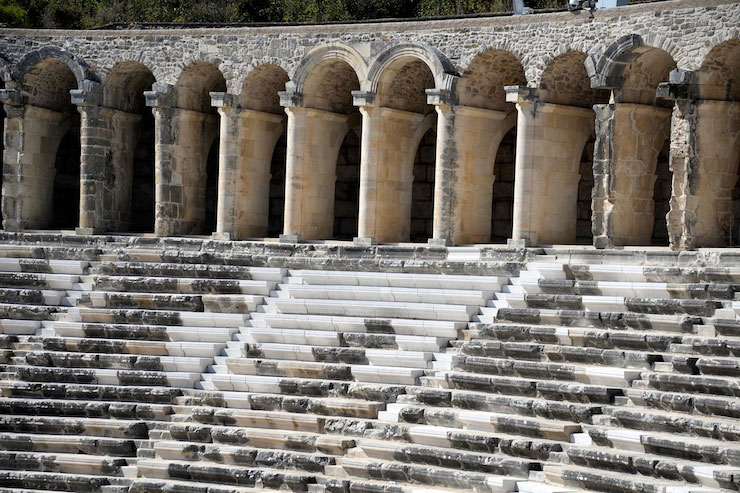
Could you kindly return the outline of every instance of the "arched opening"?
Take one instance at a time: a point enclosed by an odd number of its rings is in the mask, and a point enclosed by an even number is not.
[[[20,219],[25,226],[32,229],[55,228],[74,228],[79,224],[80,184],[80,117],[76,107],[71,103],[70,90],[78,88],[77,80],[71,69],[63,62],[54,58],[47,58],[38,62],[25,73],[21,82],[28,99],[23,119],[28,123],[23,134],[25,150],[33,153],[29,162],[23,169],[22,189],[20,193]]]
[[[466,118],[472,119],[470,125],[480,132],[480,137],[465,147],[472,157],[460,166],[466,169],[466,180],[470,185],[463,198],[471,204],[464,219],[469,223],[468,228],[474,232],[465,239],[472,243],[505,243],[512,233],[516,138],[516,110],[513,104],[506,102],[505,86],[526,85],[526,79],[523,67],[516,55],[505,50],[490,50],[476,56],[465,71],[457,86],[459,102],[462,106],[476,108],[476,112]]]
[[[377,201],[375,215],[375,238],[380,242],[425,241],[432,237],[432,223],[436,143],[436,126],[436,114],[432,105],[427,104],[426,89],[435,88],[434,76],[426,63],[416,57],[400,57],[388,65],[380,77],[377,90],[378,118],[382,121],[373,123],[382,137],[379,142],[382,148],[376,150],[382,161],[379,172],[384,178],[377,181]]]
[[[278,65],[266,64],[256,68],[249,73],[243,82],[240,103],[241,108],[237,141],[237,170],[235,174],[236,189],[234,211],[220,211],[223,216],[234,214],[235,234],[236,238],[277,236],[282,232],[284,211],[286,150],[285,127],[286,114],[280,105],[279,94],[289,79],[286,72]],[[230,185],[224,181],[222,188],[227,189]]]
[[[2,133],[0,137],[0,213],[0,229],[3,229],[4,219],[4,214],[1,197],[3,196],[5,192],[3,186],[5,176],[4,163],[5,138],[6,120],[6,114],[4,110],[4,105],[0,104],[0,130]],[[0,88],[5,88],[4,83],[0,82]]]
[[[651,240],[650,244],[656,246],[668,246],[669,242],[669,236],[666,218],[670,209],[670,205],[672,186],[672,174],[669,164],[670,140],[668,139],[663,142],[663,146],[658,155],[655,168],[655,181],[653,189],[654,219]]]
[[[690,236],[701,238],[701,242],[689,246],[711,246],[740,245],[740,39],[732,39],[712,48],[695,74],[700,100],[696,102],[690,122],[693,128],[694,139],[692,147],[682,153],[692,156],[691,173],[691,182],[697,184],[688,190],[697,197],[689,203],[696,205],[697,224]],[[684,170],[678,164],[674,167],[679,168],[678,178]]]
[[[150,90],[155,79],[151,71],[141,63],[130,61],[117,63],[106,78],[105,85],[107,105],[114,110],[110,116],[115,145],[112,157],[113,185],[112,210],[107,212],[111,215],[108,225],[110,229],[117,231],[152,232],[154,228],[154,144],[154,119],[151,109],[146,106],[144,92]]]
[[[212,64],[204,62],[195,62],[184,69],[179,78],[176,86],[177,104],[176,128],[178,129],[178,142],[174,152],[182,183],[173,185],[181,190],[180,214],[185,233],[209,234],[215,231],[216,194],[208,194],[208,183],[218,183],[219,122],[216,108],[210,105],[210,92],[226,92],[226,82],[222,73]],[[211,215],[207,217],[209,210]]]
[[[590,80],[584,64],[587,54],[576,51],[569,51],[554,58],[548,65],[542,75],[540,85],[546,102],[564,106],[582,108],[590,110],[594,104],[603,104],[608,102],[608,91],[591,88]],[[592,194],[594,186],[594,173],[593,168],[595,135],[592,131],[585,138],[582,150],[575,155],[581,156],[573,170],[577,175],[576,193],[574,197],[575,203],[571,205],[574,214],[575,228],[575,242],[581,244],[592,244],[593,240],[592,221]]]
[[[304,107],[289,107],[289,140],[293,139],[289,146],[293,154],[287,157],[292,162],[302,162],[300,167],[289,165],[286,175],[286,195],[284,231],[289,234],[298,234],[304,239],[322,239],[337,238],[338,233],[344,240],[357,228],[346,224],[354,213],[343,207],[337,208],[337,193],[343,193],[348,185],[339,176],[350,163],[344,161],[339,169],[340,156],[356,161],[359,143],[355,137],[347,136],[353,126],[357,134],[361,135],[361,121],[358,108],[353,105],[352,91],[359,90],[359,79],[353,67],[345,61],[337,58],[327,58],[317,63],[308,73],[303,85]],[[341,231],[334,228],[337,223],[343,225]]]
[[[361,120],[356,118],[354,127],[348,132],[341,145],[337,162],[336,179],[334,203],[334,228],[333,237],[338,240],[350,240],[358,235],[359,196],[360,178],[360,154]]]

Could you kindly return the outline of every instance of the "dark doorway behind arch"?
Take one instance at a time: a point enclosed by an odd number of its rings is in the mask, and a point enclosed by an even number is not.
[[[203,234],[209,234],[216,230],[217,203],[218,195],[219,149],[219,141],[217,138],[210,148],[207,159],[206,168],[205,199],[205,215],[203,229]]]
[[[154,228],[154,209],[155,205],[154,170],[155,163],[154,152],[155,139],[154,126],[154,118],[151,111],[144,111],[139,126],[139,134],[133,160],[133,173],[131,195],[131,232],[152,232]]]
[[[672,187],[672,173],[669,167],[669,161],[670,139],[666,139],[662,148],[658,156],[655,173],[656,179],[654,187],[654,201],[655,205],[654,214],[654,226],[651,240],[651,244],[655,246],[667,246],[669,243],[666,216],[670,209],[670,203]]]
[[[576,239],[575,243],[593,245],[592,217],[592,193],[594,185],[593,163],[595,136],[593,134],[586,143],[582,153],[579,172],[580,176],[578,187],[577,212]]]
[[[333,238],[339,240],[350,240],[357,236],[358,228],[359,200],[360,174],[360,139],[358,135],[358,131],[353,129],[349,131],[340,148],[337,161],[335,190]]]
[[[737,181],[732,193],[733,205],[733,220],[731,232],[730,244],[734,246],[740,246],[740,177]],[[740,163],[738,163],[737,174],[740,175]]]
[[[419,144],[414,162],[412,194],[410,242],[426,242],[433,234],[434,185],[436,148],[436,126],[425,133]]]
[[[2,108],[0,108],[0,132],[2,132],[0,135],[0,229],[3,229],[3,222],[4,218],[2,210],[2,188],[4,181],[4,174],[5,170],[4,163],[4,140],[6,120],[6,114]],[[1,84],[0,87],[4,87]]]
[[[516,124],[505,135],[499,145],[495,159],[492,208],[491,243],[506,243],[512,234],[513,226],[513,207],[516,147]]]
[[[270,184],[268,214],[269,218],[268,225],[268,237],[277,237],[283,232],[285,197],[285,175],[287,144],[286,133],[283,133],[277,143],[273,152],[270,171],[271,175]]]
[[[79,123],[75,123],[62,139],[57,150],[55,162],[55,172],[53,190],[53,213],[51,225],[52,229],[73,229],[77,227],[79,220],[80,188],[80,142]]]

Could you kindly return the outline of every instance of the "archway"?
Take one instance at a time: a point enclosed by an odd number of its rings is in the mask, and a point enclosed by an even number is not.
[[[457,85],[458,100],[462,108],[475,110],[458,111],[458,118],[466,118],[477,139],[465,143],[467,160],[458,166],[465,172],[458,180],[469,184],[468,189],[459,191],[459,199],[468,205],[460,216],[467,234],[462,238],[465,243],[505,243],[511,236],[513,217],[513,196],[516,142],[516,110],[513,104],[506,102],[505,86],[518,86],[527,85],[523,67],[516,55],[505,50],[490,50],[477,55],[466,69]]]
[[[126,61],[115,65],[105,80],[106,101],[111,110],[108,116],[112,124],[114,146],[112,156],[113,178],[112,199],[105,202],[113,204],[108,223],[109,229],[117,231],[152,232],[154,228],[154,119],[151,109],[146,106],[144,92],[150,90],[155,79],[151,71],[140,62]]]
[[[361,118],[354,118],[350,124],[353,128],[348,132],[340,147],[337,164],[334,204],[334,219],[333,238],[340,240],[350,240],[357,236],[358,229],[360,171]]]
[[[205,62],[195,62],[184,69],[177,82],[176,89],[177,103],[176,124],[178,140],[173,152],[174,165],[181,179],[181,186],[175,185],[181,191],[180,214],[184,233],[209,234],[214,232],[216,203],[216,194],[207,194],[207,184],[217,182],[218,164],[208,166],[210,155],[212,163],[218,157],[219,124],[216,109],[211,106],[210,92],[224,92],[226,88],[225,78],[216,66]],[[206,211],[212,211],[211,217],[206,221]]]

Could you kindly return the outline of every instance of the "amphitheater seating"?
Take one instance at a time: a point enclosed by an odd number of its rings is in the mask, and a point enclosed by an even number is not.
[[[488,261],[485,274],[446,273],[453,268],[431,261],[412,271],[408,266],[369,264],[359,271],[304,260],[256,259],[208,249],[174,252],[158,244],[123,249],[117,246],[63,244],[22,242],[0,246],[0,491],[215,492],[285,489],[316,492],[394,492],[447,491],[557,493],[595,491],[672,493],[740,491],[740,267],[648,265],[577,263],[542,254],[529,262]]]

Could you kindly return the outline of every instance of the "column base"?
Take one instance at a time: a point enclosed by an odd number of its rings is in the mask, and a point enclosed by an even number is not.
[[[76,228],[75,229],[75,234],[78,235],[92,235],[96,234],[96,232],[94,228],[88,227],[78,227]]]
[[[298,243],[300,240],[300,235],[298,234],[282,234],[280,235],[279,236],[279,243]]]
[[[375,242],[374,238],[370,237],[354,237],[353,240],[353,245],[363,247],[369,247],[375,244]]]
[[[449,239],[445,238],[430,238],[427,242],[428,246],[433,247],[446,247],[451,245],[451,241]]]
[[[507,247],[510,248],[519,249],[526,248],[531,246],[531,240],[527,238],[517,239],[513,239],[509,238],[511,239],[507,239]]]
[[[231,238],[231,233],[227,232],[214,232],[210,235],[212,240],[225,241],[229,241],[233,238]]]

